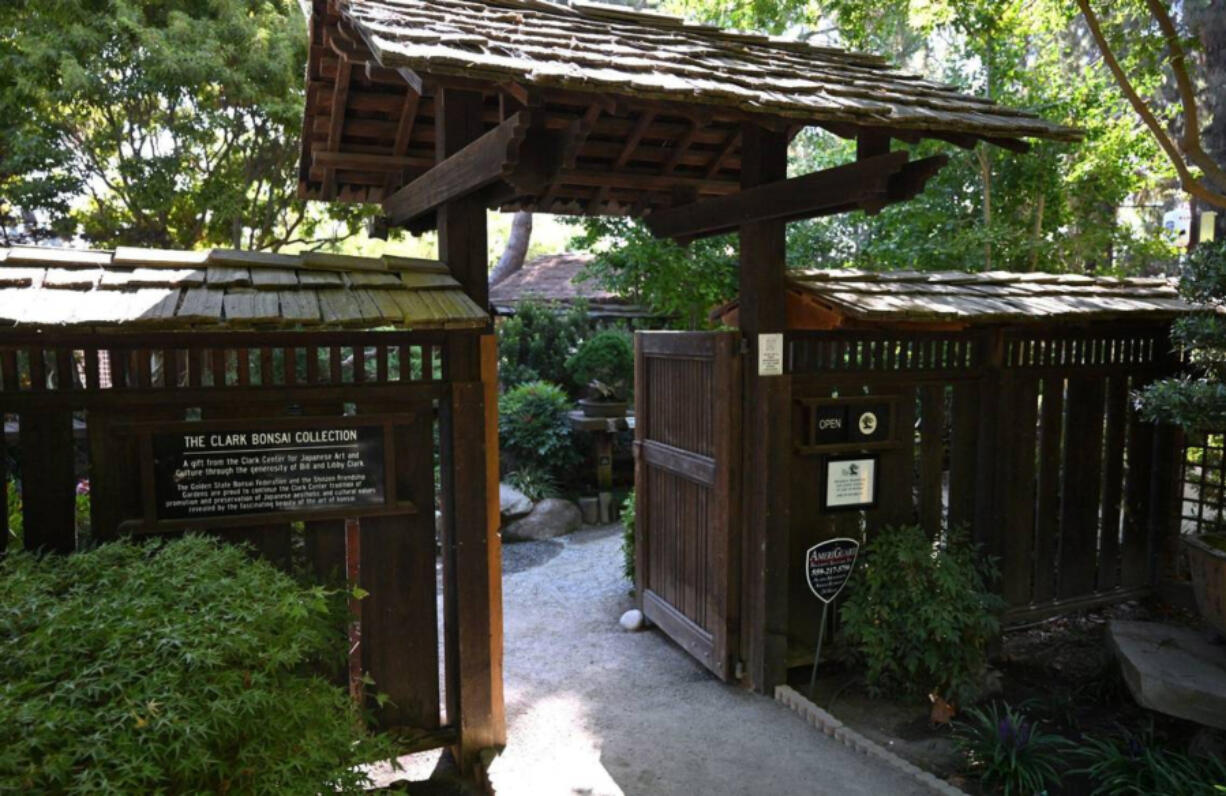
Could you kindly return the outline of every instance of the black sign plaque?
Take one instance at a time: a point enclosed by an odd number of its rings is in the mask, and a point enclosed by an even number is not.
[[[383,505],[385,501],[384,434],[383,426],[329,426],[261,428],[255,425],[197,430],[186,429],[152,434],[157,520],[189,520],[287,512],[303,512]]]
[[[809,548],[806,554],[806,576],[809,587],[816,596],[825,603],[830,603],[843,588],[854,567],[858,552],[859,544],[856,540],[848,538],[836,538],[821,542]]]

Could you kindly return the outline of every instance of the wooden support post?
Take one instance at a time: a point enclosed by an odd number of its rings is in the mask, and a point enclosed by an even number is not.
[[[758,372],[759,335],[782,332],[786,329],[785,282],[786,254],[784,221],[767,219],[740,226],[740,327],[748,346],[748,359],[744,369],[743,468],[743,596],[744,638],[749,682],[755,690],[766,693],[785,680],[788,619],[788,547],[789,499],[788,465],[791,453],[790,375],[760,376]],[[787,163],[787,136],[746,122],[743,128],[741,184],[745,189],[785,179]]]
[[[63,410],[23,412],[20,417],[20,442],[22,457],[23,536],[25,549],[71,554],[75,548],[75,484],[72,412]]]
[[[496,433],[496,358],[492,344],[475,335],[456,337],[448,345],[446,365],[452,392],[443,409],[441,434],[444,448],[445,596],[448,721],[460,730],[455,753],[462,770],[471,770],[483,749],[505,745],[505,717],[502,688],[501,572],[498,538]],[[467,196],[440,205],[438,212],[439,254],[470,297],[481,307],[488,306],[488,264],[485,208],[478,198]],[[441,162],[483,135],[481,93],[443,88],[436,97],[436,156]]]

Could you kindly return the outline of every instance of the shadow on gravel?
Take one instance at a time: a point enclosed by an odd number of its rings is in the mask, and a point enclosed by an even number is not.
[[[539,566],[551,560],[560,554],[565,546],[562,542],[551,540],[545,541],[513,542],[505,542],[502,547],[503,574],[513,574],[523,572]]]

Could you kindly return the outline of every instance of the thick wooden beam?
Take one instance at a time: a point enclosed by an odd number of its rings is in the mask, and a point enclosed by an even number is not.
[[[504,177],[508,172],[508,165],[515,162],[529,126],[529,115],[517,113],[459,150],[440,159],[434,167],[408,185],[398,190],[383,202],[384,210],[394,224],[403,224],[448,202],[465,197]],[[476,121],[480,128],[479,114]]]
[[[742,645],[750,686],[764,694],[785,681],[788,621],[788,543],[790,506],[789,461],[791,450],[790,375],[758,375],[758,354],[763,335],[786,330],[786,262],[785,223],[779,219],[754,219],[740,225],[740,326],[748,348],[744,376],[742,532]],[[784,180],[787,172],[787,132],[768,130],[747,122],[743,127],[741,184],[744,192]]]
[[[502,688],[501,581],[497,565],[498,543],[491,516],[490,451],[489,365],[494,359],[482,349],[480,338],[467,336],[449,340],[445,375],[451,383],[449,400],[440,402],[440,439],[442,448],[444,532],[443,537],[447,717],[460,730],[455,752],[462,770],[471,770],[478,764],[481,750],[505,745],[506,732]],[[439,252],[467,293],[482,307],[488,306],[488,263],[486,213],[480,197],[471,192],[455,194],[437,207]],[[436,100],[436,151],[440,165],[459,163],[474,144],[484,141],[481,93],[444,88]]]
[[[690,239],[728,232],[746,223],[793,220],[821,215],[831,209],[857,205],[871,198],[886,195],[891,177],[901,172],[909,157],[904,151],[874,157],[790,179],[784,179],[742,190],[738,193],[709,199],[652,214],[644,221],[656,237]],[[748,166],[742,157],[742,172]]]

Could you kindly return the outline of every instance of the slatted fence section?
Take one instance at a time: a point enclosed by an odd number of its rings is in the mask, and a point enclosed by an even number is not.
[[[1222,533],[1226,528],[1226,435],[1220,432],[1201,431],[1187,436],[1184,447],[1181,470],[1180,521],[1180,531],[1185,534]]]
[[[0,346],[0,415],[19,429],[15,450],[19,471],[5,472],[10,457],[0,455],[0,497],[7,498],[10,475],[20,487],[25,548],[69,552],[75,549],[74,506],[77,458],[87,460],[91,488],[91,526],[94,540],[105,541],[120,536],[120,527],[142,516],[139,442],[130,425],[152,421],[235,420],[293,416],[329,417],[398,416],[389,443],[396,448],[395,495],[413,504],[417,511],[362,519],[360,583],[370,595],[363,603],[363,667],[390,698],[380,717],[387,724],[415,728],[423,747],[454,741],[457,730],[442,725],[438,629],[435,520],[436,403],[450,394],[447,338],[440,332],[314,332],[157,333],[99,338],[27,336],[9,332]],[[321,580],[335,584],[346,573],[343,520],[314,520],[301,526],[308,564]],[[260,554],[282,567],[290,566],[291,522],[278,522],[213,531],[229,539],[252,544]],[[74,421],[84,428],[83,440],[74,440]]]
[[[930,531],[964,524],[1001,566],[1000,590],[1010,606],[1009,619],[1020,622],[1086,605],[1125,599],[1152,585],[1170,531],[1178,453],[1174,431],[1145,424],[1135,413],[1130,393],[1174,368],[1165,323],[1135,327],[973,330],[952,333],[794,332],[788,334],[788,357],[796,406],[834,396],[883,396],[895,402],[895,439],[880,451],[879,504],[873,511],[821,517],[815,497],[821,452],[806,448],[803,420],[793,423],[797,436],[793,507],[793,553],[821,538],[852,534],[890,523],[917,522]],[[793,601],[804,597],[800,585],[793,586]]]

